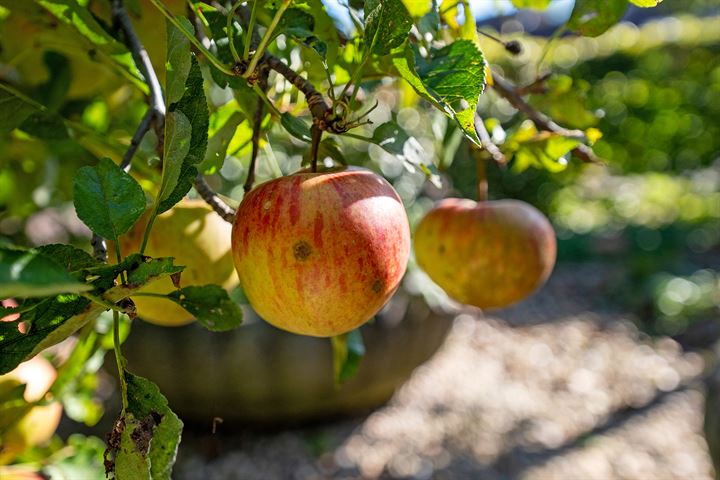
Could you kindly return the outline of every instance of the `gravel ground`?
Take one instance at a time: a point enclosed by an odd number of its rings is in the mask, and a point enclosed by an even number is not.
[[[275,433],[232,432],[220,425],[217,434],[188,433],[184,438],[174,476],[179,479],[345,479],[368,478],[467,479],[713,479],[713,471],[702,432],[704,393],[698,378],[705,368],[701,355],[685,352],[671,339],[652,340],[637,332],[632,323],[616,313],[598,313],[590,295],[574,295],[570,293],[599,291],[612,275],[583,283],[582,278],[600,278],[574,270],[557,274],[543,292],[521,306],[488,318],[476,313],[461,313],[441,350],[429,362],[419,368],[388,404],[363,418]]]

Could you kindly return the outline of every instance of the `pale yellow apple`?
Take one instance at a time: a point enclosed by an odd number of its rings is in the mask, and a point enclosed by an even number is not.
[[[221,218],[203,200],[183,200],[168,211],[158,216],[155,221],[144,254],[153,257],[175,257],[175,265],[186,266],[181,276],[181,286],[212,284],[218,284],[229,290],[238,285],[238,279],[234,269],[231,250],[231,225]],[[151,323],[163,326],[177,326],[187,324],[194,321],[194,317],[174,302],[166,299],[136,295],[131,298],[135,303],[140,318]],[[128,234],[121,237],[120,244],[123,256],[139,251],[147,221],[146,214]],[[140,291],[145,292],[166,294],[176,289],[171,279],[166,277],[149,284]],[[113,247],[109,246],[109,257],[113,257]]]

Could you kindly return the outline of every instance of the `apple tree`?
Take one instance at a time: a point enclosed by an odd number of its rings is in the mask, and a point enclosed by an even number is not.
[[[368,158],[369,147],[406,170],[420,173],[435,192],[447,192],[444,172],[459,144],[466,145],[477,168],[477,200],[448,200],[420,223],[416,251],[418,264],[456,300],[483,307],[498,307],[523,299],[547,279],[555,259],[555,238],[549,223],[537,210],[520,202],[487,202],[486,162],[556,172],[571,162],[600,162],[591,145],[602,135],[597,129],[568,127],[550,114],[563,97],[530,101],[546,90],[552,72],[540,72],[533,83],[518,85],[483,52],[491,46],[496,55],[519,55],[523,42],[503,39],[475,22],[469,1],[357,0],[332,5],[316,0],[210,1],[186,0],[0,0],[0,299],[0,382],[6,382],[24,363],[61,344],[69,348],[55,357],[57,370],[40,397],[27,397],[22,379],[0,384],[0,443],[22,435],[20,420],[36,410],[61,401],[70,417],[93,424],[102,412],[91,400],[92,378],[107,351],[114,351],[122,404],[105,450],[105,470],[117,478],[170,478],[183,424],[153,382],[127,371],[121,345],[134,320],[173,326],[194,321],[218,333],[240,326],[243,312],[228,292],[240,283],[246,299],[268,322],[297,334],[332,337],[337,377],[351,376],[362,354],[362,339],[355,328],[373,317],[399,285],[410,255],[410,229],[402,198]],[[577,0],[563,31],[597,37],[620,20],[630,5],[653,7],[657,0]],[[64,201],[89,230],[57,244],[29,240],[17,224]],[[477,106],[481,94],[520,112],[502,127],[508,136],[501,142],[491,132],[498,122]],[[500,258],[510,267],[497,272],[503,286],[485,299],[472,280]],[[401,118],[414,113],[433,125],[433,142],[420,143]],[[516,8],[545,9],[550,0],[512,0]],[[235,169],[235,185],[218,180],[216,173]],[[69,407],[84,398],[86,409]],[[409,209],[411,225],[421,216]],[[0,464],[14,461],[0,452]],[[580,105],[577,115],[593,116]]]

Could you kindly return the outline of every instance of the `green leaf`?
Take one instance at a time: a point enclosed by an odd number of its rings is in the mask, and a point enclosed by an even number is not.
[[[32,309],[22,314],[20,320],[30,326],[30,330],[26,333],[21,333],[18,328],[18,322],[0,322],[0,375],[8,372],[15,368],[18,364],[30,358],[44,349],[65,339],[87,323],[93,315],[97,315],[102,309],[86,311],[90,305],[90,301],[75,294],[66,294],[42,300]]]
[[[299,139],[307,142],[311,142],[311,136],[310,127],[307,123],[287,112],[283,112],[281,116],[281,124],[290,134]]]
[[[191,127],[189,149],[182,162],[176,184],[169,194],[165,192],[159,203],[158,214],[168,210],[185,196],[192,186],[197,173],[196,165],[204,159],[208,141],[209,115],[203,84],[203,80],[200,68],[195,57],[193,55],[191,68],[185,83],[185,92],[180,100],[169,107],[169,113],[179,112],[183,114],[189,122]],[[173,164],[178,159],[172,159]],[[178,168],[174,164],[173,169]]]
[[[50,77],[47,81],[33,89],[33,97],[41,104],[45,106],[50,110],[55,111],[61,107],[66,98],[72,79],[72,71],[70,62],[66,56],[54,51],[47,51],[43,53],[43,63],[50,75]]]
[[[126,371],[125,376],[128,391],[128,410],[135,418],[144,419],[146,424],[150,424],[150,418],[155,425],[152,431],[152,439],[150,443],[148,455],[150,460],[151,476],[153,480],[171,479],[172,464],[174,464],[183,427],[183,423],[169,407],[167,400],[161,393],[158,387],[152,382],[144,378],[132,374]]]
[[[274,36],[284,33],[304,43],[308,38],[313,37],[314,24],[314,20],[313,16],[301,9],[297,8],[289,8],[283,15],[274,34]]]
[[[419,165],[423,163],[423,159],[424,151],[422,146],[416,138],[409,135],[394,121],[389,121],[376,127],[373,133],[372,138],[375,144],[379,146],[389,153],[394,155],[398,158],[414,165]]]
[[[0,117],[0,135],[6,134],[19,127],[29,116],[38,111],[36,107],[8,90],[5,85],[0,84],[0,111],[4,112]]]
[[[132,414],[126,413],[122,420],[124,427],[120,439],[119,449],[116,453],[114,460],[114,466],[115,478],[120,479],[147,480],[151,480],[150,460],[148,457],[149,446],[152,439],[152,430],[155,426],[152,420],[136,419]]]
[[[603,33],[615,24],[621,20],[628,6],[627,0],[576,0],[572,13],[566,25],[569,29],[577,32],[585,36],[595,37]]]
[[[142,215],[146,207],[146,200],[142,189],[136,180],[109,159],[103,157],[95,167],[82,167],[77,171],[74,182],[74,202],[77,215],[93,232],[107,239],[117,240],[119,236],[128,231]]]
[[[54,113],[44,111],[35,113],[23,121],[19,128],[32,136],[45,140],[61,140],[69,138],[68,131],[65,125],[64,120]]]
[[[407,40],[409,31],[412,26],[412,18],[401,0],[367,0],[364,5],[365,17],[364,48],[377,55],[387,55],[395,48],[401,45]]]
[[[512,4],[517,8],[525,8],[532,9],[543,10],[547,8],[551,0],[512,0]]]
[[[66,271],[63,267],[40,252],[31,250],[18,249],[0,246],[0,299],[15,297],[19,298],[48,296],[63,293],[77,293],[91,290],[93,287],[80,282]]]
[[[542,111],[548,113],[553,120],[570,128],[585,129],[597,124],[598,119],[588,106],[588,92],[591,86],[588,82],[581,79],[577,79],[564,75],[555,75],[546,82],[547,92],[531,96],[531,104]]]
[[[241,113],[236,111],[226,120],[222,127],[219,128],[209,140],[207,148],[203,162],[199,165],[198,170],[203,173],[208,174],[214,173],[219,170],[223,166],[227,153],[227,149],[236,132],[238,127],[242,124],[245,119]]]
[[[47,140],[64,139],[69,137],[64,121],[57,114],[50,112],[43,106],[4,84],[0,84],[0,112],[4,112],[0,117],[0,135],[4,135],[16,128],[20,129],[31,135]]]
[[[211,37],[214,41],[213,47],[213,51],[218,59],[226,65],[232,65],[235,61],[231,52],[229,45],[228,35],[226,31],[227,21],[227,17],[219,12],[209,9],[203,13],[209,25]],[[244,78],[230,76],[218,70],[214,65],[210,65],[210,70],[213,80],[222,88],[229,86],[234,89],[241,88],[248,89],[247,82]],[[243,41],[243,32],[238,30],[233,23],[233,41],[237,52],[243,52],[244,48]]]
[[[58,370],[58,375],[51,388],[51,392],[55,398],[62,401],[65,414],[73,420],[91,426],[95,425],[100,419],[103,413],[103,407],[96,394],[97,388],[97,378],[96,373],[103,365],[106,352],[101,349],[100,335],[95,329],[95,325],[86,325],[78,336],[78,340],[69,356]]]
[[[393,63],[401,76],[422,96],[454,118],[468,138],[480,146],[474,124],[475,112],[479,95],[483,92],[485,84],[485,57],[472,40],[460,39],[440,49],[433,49],[428,59],[415,55],[416,68],[411,62],[411,52],[397,52],[393,59]]]
[[[320,56],[322,60],[326,60],[328,49],[327,43],[317,38],[315,34],[315,17],[311,14],[299,8],[291,8],[286,11],[281,20],[277,34],[284,33],[299,43],[313,49]]]
[[[629,0],[630,2],[639,7],[645,8],[649,8],[654,7],[661,3],[664,0]]]
[[[522,124],[518,130],[508,137],[505,144],[507,152],[513,157],[513,167],[516,172],[520,172],[532,166],[536,168],[543,169],[553,172],[563,171],[567,166],[566,155],[580,144],[580,140],[566,137],[550,132],[539,132],[531,122],[527,121]]]
[[[105,474],[105,470],[103,464],[103,452],[105,451],[106,445],[102,439],[94,436],[87,436],[77,433],[73,433],[67,439],[67,449],[71,451],[73,455],[53,457],[52,463],[46,464],[41,471],[50,478],[67,480],[72,479],[97,479],[104,478]]]
[[[183,163],[190,149],[190,140],[192,127],[187,117],[182,112],[176,111],[167,113],[165,124],[165,139],[163,159],[163,169],[160,189],[158,195],[158,203],[162,202],[168,199],[178,185]]]
[[[448,113],[443,105],[441,105],[427,89],[416,71],[415,62],[415,55],[413,50],[408,44],[393,51],[392,62],[400,77],[404,79],[419,95],[427,100],[438,109],[446,113]]]
[[[71,245],[63,244],[49,244],[38,247],[36,250],[44,256],[49,258],[64,268],[68,272],[75,272],[80,270],[98,266],[103,264],[85,251]]]
[[[340,385],[355,376],[365,351],[362,335],[359,328],[348,333],[332,337],[331,341],[333,353],[333,364],[335,384]]]
[[[167,36],[167,49],[166,68],[167,72],[166,83],[166,103],[170,105],[180,100],[185,92],[185,83],[191,67],[190,42],[185,34],[172,23],[166,20]],[[188,19],[184,17],[176,17],[186,31],[194,36],[194,28]]]
[[[69,27],[84,40],[87,47],[91,47],[101,59],[111,64],[144,91],[148,91],[136,67],[131,54],[127,48],[111,36],[94,17],[87,7],[81,5],[75,0],[35,0],[35,3],[41,6],[61,23]]]
[[[18,309],[21,313],[20,321],[30,326],[28,333],[21,333],[18,328],[18,322],[0,322],[0,375],[11,370],[21,362],[30,358],[44,349],[62,341],[74,333],[107,309],[106,304],[113,304],[136,293],[142,286],[158,278],[167,276],[179,271],[183,268],[172,265],[172,259],[166,258],[150,259],[139,254],[128,255],[119,265],[79,266],[84,262],[79,258],[73,258],[70,268],[78,267],[77,271],[94,279],[88,289],[95,287],[92,296],[102,300],[103,304],[99,304],[75,294],[66,294],[44,299],[30,306],[23,304]],[[113,281],[124,270],[131,284],[113,286]],[[63,262],[68,262],[66,250]]]
[[[167,297],[177,303],[196,318],[201,325],[212,331],[226,331],[238,327],[242,321],[242,312],[239,306],[229,298],[227,291],[220,286],[211,284],[200,286],[189,286],[170,293]]]
[[[127,278],[129,287],[135,288],[146,284],[158,278],[182,272],[185,266],[174,266],[174,257],[161,257],[157,258],[141,257],[142,260],[137,267],[129,271]]]

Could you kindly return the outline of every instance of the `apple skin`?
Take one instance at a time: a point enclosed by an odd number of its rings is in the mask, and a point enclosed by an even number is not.
[[[485,309],[505,307],[528,297],[546,281],[552,271],[556,257],[556,238],[551,224],[541,212],[527,203],[515,200],[508,200],[477,202],[467,199],[449,198],[441,201],[421,220],[415,232],[414,243],[416,258],[421,268],[452,298],[462,303]]]
[[[62,412],[62,405],[57,402],[46,405],[33,407],[23,415],[23,407],[4,411],[0,410],[0,465],[6,464],[27,448],[47,442],[53,435],[59,424]],[[57,375],[53,365],[41,356],[36,356],[31,359],[18,365],[14,370],[0,377],[0,393],[20,384],[26,384],[24,399],[30,403],[41,399],[52,385]],[[20,419],[11,424],[6,432],[1,427],[17,415],[22,415]]]
[[[156,218],[146,247],[145,254],[152,257],[174,257],[176,265],[186,266],[181,276],[181,286],[211,284],[218,284],[229,290],[238,285],[238,279],[234,270],[231,249],[231,225],[220,217],[202,200],[186,200],[177,203],[174,207]],[[160,326],[180,326],[193,322],[195,318],[178,305],[168,299],[137,296],[132,296],[138,315],[141,319]],[[147,214],[136,223],[129,233],[120,237],[120,243],[122,256],[139,251],[147,221]],[[155,281],[142,288],[142,292],[160,293],[165,294],[176,290],[169,276]],[[108,251],[112,258],[114,249],[110,244]]]
[[[238,209],[232,232],[233,255],[240,282],[250,303],[261,317],[276,327],[298,334],[321,337],[333,336],[347,332],[366,322],[378,312],[397,288],[406,269],[410,248],[410,231],[404,207],[397,193],[387,181],[370,170],[351,168],[330,170],[325,172],[301,172],[269,181],[258,186],[247,194]]]

